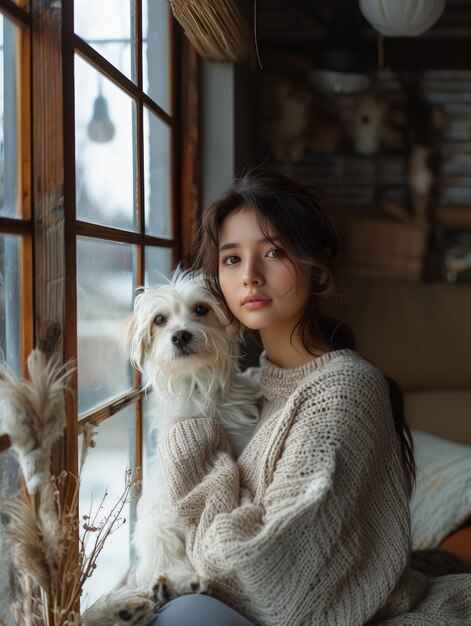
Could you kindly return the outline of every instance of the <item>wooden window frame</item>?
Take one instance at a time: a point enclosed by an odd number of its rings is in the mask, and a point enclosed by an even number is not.
[[[20,6],[10,0],[1,0],[0,6],[3,16],[20,29],[21,33],[21,39],[18,51],[19,68],[18,101],[22,103],[19,112],[18,121],[18,151],[20,155],[18,171],[19,218],[0,217],[0,235],[16,235],[21,238],[19,265],[20,311],[20,351],[22,366],[22,374],[26,374],[26,357],[33,347],[34,343],[33,304],[33,223],[31,215],[31,132],[30,59],[31,17],[29,13]],[[0,435],[0,452],[8,449],[10,442],[6,435]]]
[[[171,31],[174,71],[171,80],[172,116],[165,112],[142,90],[142,0],[136,0],[135,27],[138,61],[137,85],[132,82],[74,32],[74,4],[72,0],[60,3],[31,0],[28,10],[9,0],[0,0],[0,9],[4,16],[23,29],[21,60],[21,143],[22,161],[21,182],[23,215],[21,219],[0,218],[0,233],[19,234],[24,241],[21,274],[23,320],[22,350],[23,362],[34,345],[46,352],[59,354],[63,362],[77,358],[76,236],[86,236],[138,245],[137,284],[144,284],[146,245],[172,248],[174,265],[195,234],[198,205],[197,162],[198,140],[198,64],[196,52],[187,42],[174,19]],[[138,210],[139,232],[125,231],[76,220],[75,183],[74,61],[76,52],[134,99],[137,112]],[[173,237],[169,240],[146,234],[144,230],[143,187],[143,116],[144,106],[171,127],[171,178]],[[90,422],[98,424],[131,404],[136,405],[136,465],[142,465],[142,394],[137,375],[133,389],[78,418],[77,393],[78,378],[75,372],[66,399],[67,425],[64,436],[54,450],[53,471],[57,473],[65,469],[76,475],[78,470],[78,436],[83,425]],[[0,439],[0,452],[9,448],[9,439],[3,435]]]

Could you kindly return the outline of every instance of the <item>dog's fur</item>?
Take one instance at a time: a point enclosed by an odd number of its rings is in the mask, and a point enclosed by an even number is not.
[[[153,427],[161,437],[176,423],[185,419],[205,416],[220,421],[232,446],[234,457],[238,457],[253,433],[259,417],[257,402],[258,391],[239,374],[237,365],[240,339],[237,322],[230,323],[222,307],[208,289],[201,274],[177,269],[168,284],[143,290],[136,298],[134,312],[128,327],[127,342],[132,364],[143,376],[144,385],[153,389],[157,404],[154,410]],[[127,588],[155,594],[158,605],[177,595],[196,592],[208,592],[211,584],[203,572],[196,572],[187,557],[185,547],[185,527],[170,503],[161,465],[155,451],[137,508],[137,518],[132,541],[137,559],[127,578]],[[132,612],[127,609],[126,622],[133,623]],[[114,612],[118,618],[123,609],[116,606]]]
[[[239,455],[253,432],[258,416],[258,410],[254,403],[254,390],[238,376],[239,334],[236,326],[228,320],[222,308],[207,288],[201,274],[177,270],[169,284],[145,290],[136,297],[134,313],[129,329],[131,362],[143,375],[145,385],[152,387],[159,406],[155,410],[154,426],[160,436],[179,421],[200,416],[211,417],[221,422],[232,445],[235,456]],[[204,572],[194,572],[185,554],[184,525],[171,507],[157,455],[155,454],[150,475],[138,505],[137,520],[133,535],[133,543],[138,559],[132,574],[139,587],[153,587],[158,579],[165,582],[167,592],[173,595],[207,590],[208,581],[204,580]]]

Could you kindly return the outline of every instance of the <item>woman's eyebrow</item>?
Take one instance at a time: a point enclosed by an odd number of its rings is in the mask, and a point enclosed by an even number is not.
[[[240,247],[239,244],[235,243],[228,243],[221,246],[220,245],[219,251],[221,252],[228,249],[236,248]]]
[[[270,236],[259,239],[256,243],[260,244],[268,242],[278,242],[281,240],[280,237],[276,236]],[[239,243],[228,243],[221,246],[220,245],[219,251],[221,252],[225,250],[237,248],[241,247]]]

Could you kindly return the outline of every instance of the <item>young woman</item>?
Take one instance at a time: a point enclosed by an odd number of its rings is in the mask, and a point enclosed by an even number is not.
[[[334,291],[333,263],[338,247],[335,230],[313,193],[280,174],[255,168],[236,182],[231,190],[204,213],[197,262],[213,280],[212,287],[243,326],[260,331],[263,347],[259,377],[264,399],[261,424],[237,462],[232,457],[221,427],[209,418],[190,419],[176,425],[159,445],[173,503],[187,524],[187,551],[196,569],[213,581],[212,597],[184,596],[168,604],[157,616],[158,626],[172,625],[239,626],[350,626],[367,624],[403,625],[407,624],[436,625],[471,624],[471,575],[428,578],[410,568],[409,500],[414,482],[414,465],[409,432],[400,415],[393,415],[388,384],[382,373],[352,350],[333,348],[332,334],[325,332],[319,312],[320,299]]]

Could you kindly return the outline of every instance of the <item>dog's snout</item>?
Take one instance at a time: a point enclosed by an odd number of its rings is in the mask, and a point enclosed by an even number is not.
[[[181,330],[176,332],[171,336],[171,340],[173,344],[181,348],[185,347],[190,341],[192,337],[191,333],[185,330]]]

